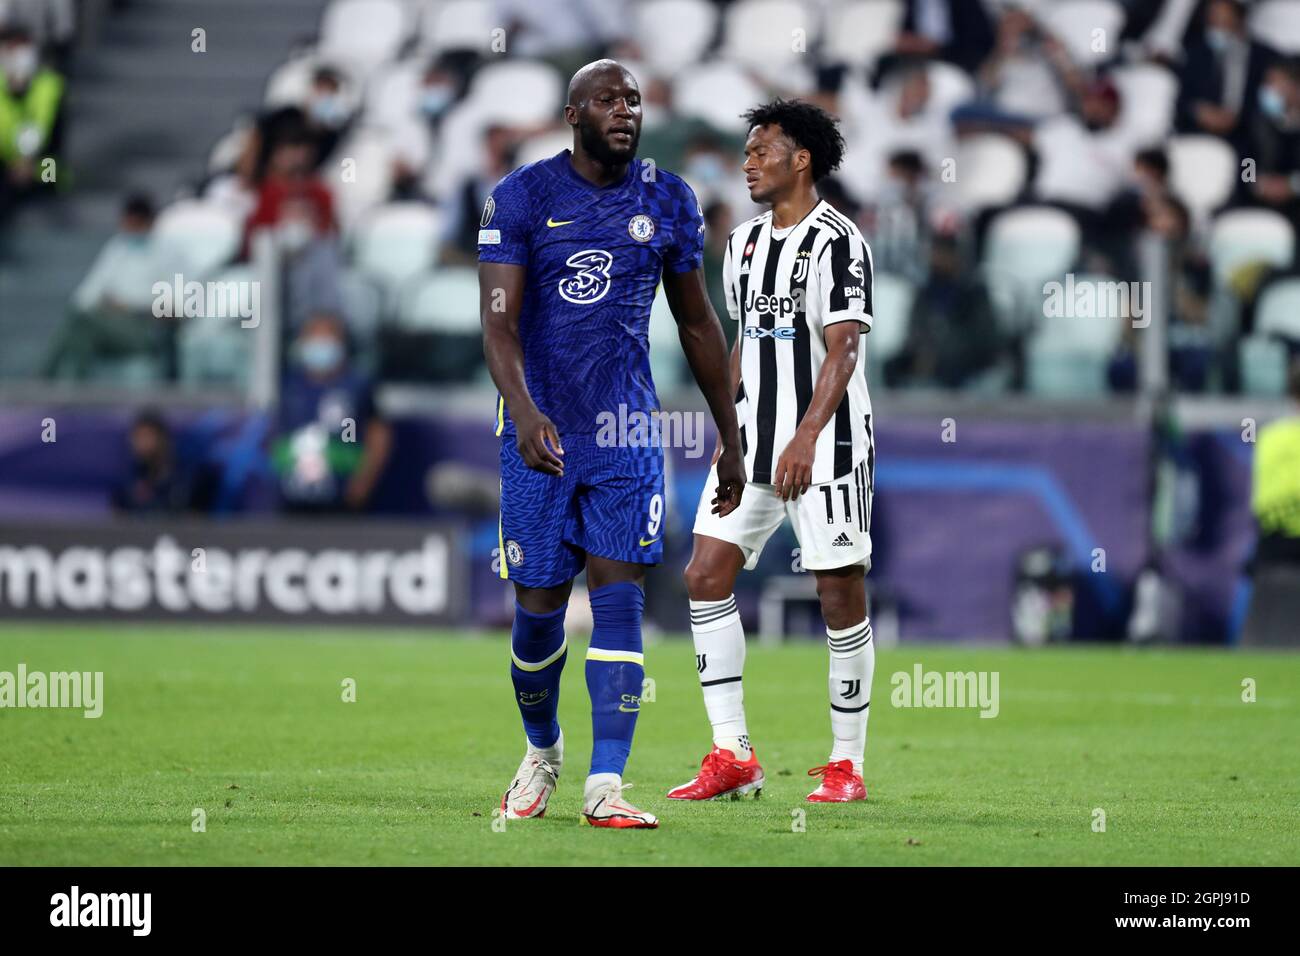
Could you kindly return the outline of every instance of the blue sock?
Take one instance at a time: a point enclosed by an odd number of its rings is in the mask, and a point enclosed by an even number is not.
[[[608,773],[622,774],[628,760],[639,708],[644,676],[641,627],[644,599],[642,588],[631,582],[618,582],[594,590],[589,594],[594,624],[586,662],[586,678],[592,706],[593,738],[591,774]]]
[[[557,715],[561,673],[567,656],[567,647],[564,631],[564,620],[567,603],[555,612],[543,615],[532,614],[517,604],[511,637],[511,675],[526,735],[534,747],[545,748],[554,745],[560,733]]]

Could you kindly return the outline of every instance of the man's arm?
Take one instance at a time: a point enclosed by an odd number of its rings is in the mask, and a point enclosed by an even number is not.
[[[707,294],[702,267],[681,273],[664,271],[663,282],[667,301],[678,325],[680,341],[693,375],[703,394],[714,418],[723,447],[717,462],[719,484],[713,504],[713,512],[726,516],[740,503],[745,483],[745,473],[733,398],[732,367],[737,361],[735,355],[729,362],[723,331]]]
[[[773,483],[783,500],[796,498],[810,487],[817,438],[839,406],[858,361],[862,326],[856,321],[842,321],[826,327],[824,333],[827,349],[810,402],[794,435],[779,457]]]
[[[363,443],[361,460],[345,491],[345,500],[350,507],[360,509],[366,506],[390,456],[393,442],[393,430],[389,422],[382,418],[372,417],[366,424],[365,439]]]
[[[527,389],[522,348],[519,337],[519,321],[525,287],[526,269],[523,265],[487,262],[479,264],[480,306],[485,360],[492,378],[505,402],[516,428],[518,449],[528,467],[556,476],[563,475],[563,450],[555,425],[536,406]]]

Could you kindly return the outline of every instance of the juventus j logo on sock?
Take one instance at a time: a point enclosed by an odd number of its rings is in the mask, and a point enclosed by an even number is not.
[[[707,669],[707,654],[696,654],[697,672],[702,674]]]
[[[843,680],[840,682],[844,685],[844,689],[841,694],[842,698],[846,700],[851,699],[859,695],[861,686],[861,681],[856,679],[854,680]]]

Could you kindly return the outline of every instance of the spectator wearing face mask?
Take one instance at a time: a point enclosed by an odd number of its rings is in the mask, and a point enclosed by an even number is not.
[[[30,31],[25,26],[15,25],[0,30],[0,218],[19,200],[51,182],[41,162],[57,154],[65,82],[63,77],[52,69],[41,64],[39,51]]]
[[[1245,136],[1256,110],[1255,90],[1259,87],[1273,54],[1264,46],[1251,40],[1247,32],[1245,5],[1237,0],[1210,0],[1204,8],[1202,29],[1190,34],[1180,75],[1180,85],[1176,110],[1176,126],[1180,132],[1209,134],[1225,138],[1244,154],[1246,147]]]
[[[188,271],[186,259],[177,249],[159,241],[153,234],[155,214],[151,200],[142,194],[129,197],[123,207],[117,233],[109,239],[73,295],[69,317],[55,337],[46,364],[47,376],[86,379],[102,361],[143,355],[158,359],[164,378],[176,378],[175,317],[153,315],[154,283],[171,282],[176,274]]]
[[[272,463],[279,480],[280,497],[285,510],[302,513],[330,513],[366,510],[392,449],[392,428],[376,410],[371,379],[352,367],[344,324],[335,314],[319,313],[304,323],[290,350],[290,365],[281,390],[278,425],[272,447]]]
[[[269,173],[276,152],[282,145],[306,143],[311,146],[310,165],[313,170],[318,169],[329,159],[348,132],[355,112],[354,103],[346,92],[344,75],[333,67],[322,65],[314,71],[309,89],[301,102],[287,104],[260,114],[245,140],[241,156],[235,166],[235,171],[247,188],[256,189]]]
[[[448,51],[428,64],[420,79],[413,102],[414,110],[410,115],[390,118],[386,123],[394,147],[392,201],[433,201],[434,186],[429,177],[430,167],[439,165],[431,160],[440,154],[444,145],[444,123],[466,90],[469,76],[477,62],[477,55],[469,51]]]
[[[1285,63],[1277,63],[1269,68],[1257,93],[1258,112],[1251,123],[1249,153],[1257,162],[1257,174],[1254,184],[1243,184],[1251,200],[1278,210],[1290,218],[1300,231],[1300,61],[1293,60]]]

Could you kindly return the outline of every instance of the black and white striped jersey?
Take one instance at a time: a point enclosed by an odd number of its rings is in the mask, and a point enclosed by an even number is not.
[[[731,233],[724,259],[724,278],[729,314],[740,324],[741,384],[735,397],[749,481],[772,484],[779,456],[793,436],[809,404],[826,354],[824,328],[838,322],[855,321],[866,333],[872,325],[872,263],[870,249],[855,224],[821,200],[797,225],[773,231],[771,211],[741,224]],[[839,407],[818,437],[811,483],[820,484],[847,475],[863,462],[874,472],[871,409],[865,373],[865,349],[859,349],[858,362]]]

